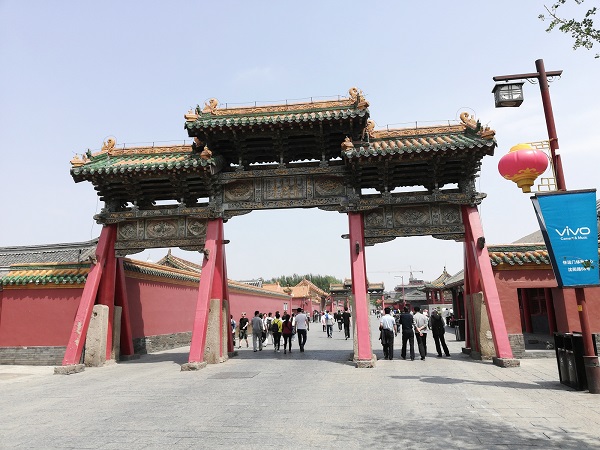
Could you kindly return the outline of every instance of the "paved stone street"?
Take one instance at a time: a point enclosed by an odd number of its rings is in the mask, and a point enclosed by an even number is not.
[[[352,342],[335,329],[333,339],[327,339],[319,324],[309,331],[306,353],[300,354],[295,346],[292,354],[274,353],[272,345],[257,353],[245,348],[226,363],[195,372],[180,372],[180,364],[187,361],[187,348],[147,355],[134,361],[87,369],[83,373],[67,376],[53,375],[53,367],[0,366],[0,448],[144,449],[149,448],[365,448],[376,446],[382,448],[519,449],[523,448],[600,449],[600,397],[571,389],[559,384],[555,359],[522,359],[520,368],[503,369],[486,362],[474,361],[460,353],[461,343],[455,341],[453,334],[446,334],[452,358],[436,358],[433,338],[428,339],[429,357],[424,361],[403,361],[397,340],[394,361],[379,360],[375,369],[356,369],[350,361]],[[379,359],[382,355],[373,317],[373,345]]]

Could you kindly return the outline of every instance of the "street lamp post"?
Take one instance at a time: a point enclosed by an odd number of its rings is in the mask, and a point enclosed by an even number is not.
[[[535,81],[539,83],[549,141],[551,160],[556,180],[556,186],[559,191],[567,191],[560,154],[553,112],[550,97],[548,82],[548,77],[560,76],[563,71],[545,71],[543,59],[535,60],[537,72],[531,73],[496,76],[492,77],[495,82],[506,82],[519,80],[520,82],[510,84],[497,84],[492,91],[495,95],[497,107],[519,107],[523,100],[522,91],[522,80]],[[574,289],[582,333],[585,357],[591,360],[591,364],[598,365],[598,359],[594,352],[592,337],[585,297],[584,289],[580,287]],[[599,370],[588,371],[588,378],[595,377],[587,381],[592,393],[592,385],[596,391],[600,385]],[[508,90],[506,86],[512,86]]]
[[[562,75],[562,70],[556,71],[545,71],[543,59],[540,59],[535,61],[537,72],[531,73],[496,76],[492,78],[496,82],[504,81],[531,80],[535,80],[539,83],[543,107],[544,111],[550,146],[551,158],[555,173],[557,189],[562,191],[566,190],[566,185],[564,177],[553,113],[549,91],[548,78]],[[496,106],[519,107],[522,101],[522,92],[520,102],[514,102],[513,98],[507,99],[505,104],[499,104],[497,99]],[[507,84],[497,84],[493,91],[497,91]],[[507,86],[516,85],[521,85],[524,83],[512,83]]]

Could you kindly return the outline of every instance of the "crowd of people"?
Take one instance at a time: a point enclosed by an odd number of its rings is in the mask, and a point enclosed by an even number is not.
[[[384,314],[380,319],[380,339],[383,347],[384,359],[392,360],[394,355],[394,339],[400,332],[402,341],[401,352],[402,359],[406,359],[407,355],[407,344],[408,342],[410,360],[414,360],[415,356],[414,341],[417,340],[417,345],[421,360],[425,360],[427,353],[427,338],[428,330],[431,330],[435,344],[438,357],[443,357],[442,349],[446,357],[451,357],[445,339],[445,322],[439,310],[434,308],[430,318],[425,309],[422,313],[419,306],[415,306],[413,312],[410,312],[408,307],[404,307],[402,312],[398,311],[392,316],[391,308],[385,307]]]
[[[300,352],[304,352],[309,328],[311,322],[321,322],[328,338],[333,338],[333,327],[337,322],[339,331],[344,330],[346,340],[350,338],[350,330],[351,314],[346,306],[343,312],[339,310],[333,314],[327,311],[321,312],[317,311],[313,312],[312,318],[304,312],[302,308],[297,308],[295,312],[290,315],[286,310],[281,315],[279,311],[266,313],[255,311],[254,316],[250,320],[243,311],[237,324],[232,314],[230,317],[231,329],[234,348],[236,341],[236,327],[238,331],[238,349],[242,347],[242,341],[246,342],[246,348],[249,348],[248,334],[251,329],[253,352],[262,351],[265,346],[272,345],[275,352],[280,352],[283,339],[284,354],[292,353],[292,342],[297,337]]]

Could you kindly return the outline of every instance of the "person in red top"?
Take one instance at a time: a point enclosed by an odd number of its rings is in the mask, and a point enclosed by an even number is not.
[[[283,317],[282,329],[282,333],[284,340],[284,354],[287,353],[288,344],[289,342],[289,351],[291,354],[291,347],[293,331],[293,327],[290,315],[285,313]]]

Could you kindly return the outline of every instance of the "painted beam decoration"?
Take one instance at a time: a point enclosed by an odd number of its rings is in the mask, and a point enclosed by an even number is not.
[[[546,193],[539,193],[531,198],[549,254],[555,276],[560,287],[574,287],[595,286],[600,284],[600,275],[598,263],[598,229],[596,207],[596,189],[589,190]]]
[[[184,216],[174,217],[141,218],[118,223],[117,234],[115,249],[117,256],[123,256],[140,252],[148,248],[179,247],[186,250],[200,251],[204,249],[206,234],[207,220]]]

